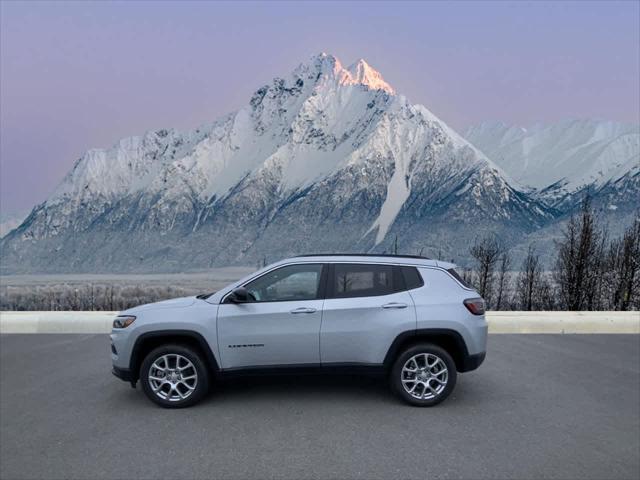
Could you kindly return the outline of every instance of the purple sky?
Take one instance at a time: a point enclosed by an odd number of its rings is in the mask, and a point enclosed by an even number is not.
[[[422,103],[457,130],[486,119],[526,125],[575,117],[594,117],[639,123],[640,35],[640,2],[524,2],[330,3],[86,2],[0,2],[0,212],[25,211],[46,198],[75,161],[87,148],[108,146],[123,137],[162,127],[193,128],[246,104],[254,90],[274,77],[284,75],[313,54],[326,50],[348,64],[361,57],[378,69],[392,86],[416,103]]]

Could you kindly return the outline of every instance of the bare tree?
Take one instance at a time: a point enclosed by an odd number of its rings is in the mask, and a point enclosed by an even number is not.
[[[488,305],[492,305],[492,290],[494,279],[495,268],[502,252],[502,248],[495,236],[491,235],[476,240],[475,244],[471,247],[470,252],[475,261],[475,277],[473,282],[477,289],[479,294],[484,298]]]
[[[112,284],[109,288],[109,294],[107,295],[107,299],[110,311],[114,311],[115,304],[114,301],[114,288]]]
[[[583,201],[581,211],[578,218],[572,215],[565,229],[563,239],[558,245],[558,252],[555,267],[555,279],[562,305],[566,310],[583,310],[593,303],[594,293],[599,268],[598,264],[599,260],[598,253],[601,244],[601,234],[596,227],[596,219],[588,196]]]
[[[461,273],[461,275],[463,279],[467,284],[472,285],[474,281],[473,276],[473,271],[468,268],[464,268]]]
[[[607,265],[606,257],[608,236],[604,228],[598,236],[598,241],[595,247],[593,256],[590,267],[589,274],[586,279],[585,297],[587,310],[602,310],[605,297],[604,290],[606,286],[604,281]]]
[[[640,281],[640,217],[637,217],[634,222],[625,232],[622,238],[612,241],[607,252],[607,277],[611,286],[609,309],[627,311],[638,299],[640,295],[639,287]]]
[[[508,273],[511,263],[511,258],[508,251],[504,251],[501,255],[499,261],[499,270],[496,289],[496,293],[495,310],[502,310],[507,302],[508,288]]]
[[[542,276],[542,270],[538,255],[536,254],[534,246],[530,245],[528,249],[528,253],[524,260],[519,274],[517,279],[516,288],[516,303],[519,309],[528,311],[533,310],[541,303],[538,296],[545,288]]]
[[[541,275],[536,297],[537,302],[534,301],[534,310],[543,310],[548,311],[557,309],[557,303],[555,300],[555,294],[554,289],[550,280],[543,272]]]
[[[88,296],[88,309],[92,311],[96,309],[96,299],[95,288],[93,284],[94,283],[90,283],[87,288],[88,293],[87,298]]]

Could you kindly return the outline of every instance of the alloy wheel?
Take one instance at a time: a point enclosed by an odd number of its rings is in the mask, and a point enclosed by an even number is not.
[[[149,384],[154,394],[166,401],[175,402],[185,400],[195,391],[198,380],[198,375],[194,364],[185,356],[178,354],[165,354],[156,358],[149,369],[148,376]]]
[[[444,361],[437,355],[430,353],[421,353],[413,356],[405,362],[401,372],[401,379],[402,385],[406,392],[413,397],[422,400],[427,400],[435,398],[443,392],[447,385],[449,377],[448,370]]]

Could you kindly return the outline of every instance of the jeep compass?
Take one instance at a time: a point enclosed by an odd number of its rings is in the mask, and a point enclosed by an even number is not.
[[[135,385],[139,382],[148,399],[164,407],[183,407],[195,404],[205,396],[211,384],[221,377],[239,374],[265,374],[277,372],[310,373],[375,373],[387,376],[392,390],[412,406],[432,406],[442,402],[454,388],[458,373],[476,369],[485,359],[487,329],[483,299],[456,273],[452,264],[419,256],[355,255],[319,255],[290,258],[270,265],[212,294],[169,300],[140,306],[121,312],[113,322],[111,349],[114,375]]]

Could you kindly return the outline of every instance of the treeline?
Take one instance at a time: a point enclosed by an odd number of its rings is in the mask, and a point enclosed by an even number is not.
[[[203,291],[170,286],[116,285],[99,285],[93,284],[79,285],[63,284],[28,286],[1,286],[0,291],[0,310],[21,311],[25,310],[60,311],[121,311],[139,305],[167,299],[198,294]]]
[[[554,263],[545,268],[534,245],[529,246],[528,251],[521,265],[513,265],[511,254],[496,237],[490,236],[480,237],[470,249],[470,254],[473,259],[473,268],[464,271],[465,280],[472,284],[483,297],[491,310],[568,310],[572,311],[595,310],[640,310],[640,221],[638,217],[620,238],[609,239],[606,230],[599,222],[588,198],[583,201],[580,213],[570,218],[563,232],[562,239],[557,242]]]
[[[464,278],[478,290],[492,310],[640,310],[640,218],[636,219],[620,238],[610,239],[594,212],[587,198],[583,203],[580,213],[570,218],[556,247],[555,260],[549,265],[544,265],[534,244],[530,246],[522,263],[514,261],[511,252],[494,236],[479,237],[469,251],[473,265],[462,272]],[[96,310],[117,311],[165,299],[198,294],[225,285],[230,279],[223,282],[202,281],[202,285],[172,286],[123,283],[114,280],[107,283],[65,283],[11,286],[0,285],[0,310]],[[393,250],[398,253],[397,238]]]

